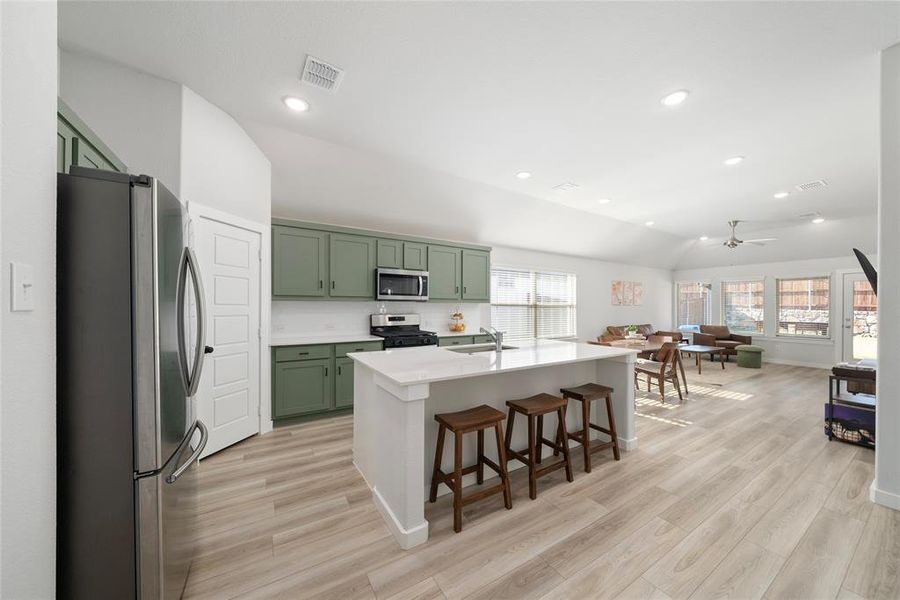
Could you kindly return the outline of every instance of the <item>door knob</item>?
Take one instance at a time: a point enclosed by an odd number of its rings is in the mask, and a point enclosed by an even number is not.
[[[214,352],[214,348],[211,346],[205,346],[204,349],[204,354],[210,354]]]

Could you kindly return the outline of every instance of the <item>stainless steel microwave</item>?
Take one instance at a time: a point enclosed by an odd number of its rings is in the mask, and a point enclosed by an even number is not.
[[[428,301],[429,272],[423,271],[383,268],[378,268],[376,272],[376,288],[378,300],[417,301]]]

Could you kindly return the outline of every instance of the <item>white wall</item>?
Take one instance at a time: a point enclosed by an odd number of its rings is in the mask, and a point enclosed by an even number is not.
[[[185,86],[182,91],[180,147],[181,151],[181,199],[186,202],[195,202],[258,223],[271,223],[271,167],[268,159],[231,116],[198,95]]]
[[[492,265],[497,266],[534,268],[573,273],[577,275],[577,338],[582,341],[595,339],[610,325],[621,325],[651,323],[656,329],[667,330],[672,324],[672,305],[671,270],[642,267],[549,253],[499,247],[492,252]],[[644,283],[644,301],[642,306],[612,306],[611,301],[611,285],[613,280],[639,281]]]
[[[181,144],[182,85],[84,55],[63,50],[60,54],[60,96],[118,157],[133,174],[147,174],[159,178],[176,196],[181,197]]]
[[[711,283],[711,319],[714,324],[721,323],[721,283],[728,280],[745,279],[763,279],[765,283],[764,310],[764,335],[753,335],[753,343],[764,348],[763,360],[795,365],[830,368],[840,360],[842,336],[842,294],[841,289],[843,272],[861,272],[859,264],[848,249],[848,256],[828,258],[706,268],[674,271],[673,282],[698,282]],[[831,276],[831,304],[830,339],[805,339],[776,337],[776,309],[775,278]]]
[[[875,477],[871,490],[872,500],[900,510],[900,401],[900,369],[895,368],[900,362],[900,167],[900,74],[900,44],[881,52],[881,157],[879,169],[879,213],[878,310],[879,328],[878,351],[880,367],[877,380],[876,443]]]
[[[0,598],[43,599],[55,597],[55,414],[55,233],[56,175],[57,16],[55,3],[2,2],[0,17],[0,156],[0,224],[2,276],[0,280],[0,362],[2,366],[0,414]],[[34,310],[30,312],[9,312],[10,261],[30,264],[34,271]]]

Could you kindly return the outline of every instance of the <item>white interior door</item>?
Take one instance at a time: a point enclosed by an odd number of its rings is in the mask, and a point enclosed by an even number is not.
[[[870,284],[863,273],[848,273],[843,276],[843,286],[842,357],[845,361],[877,358],[877,303]]]
[[[197,408],[199,418],[209,427],[209,438],[204,457],[259,432],[260,372],[260,234],[201,215],[194,220],[194,243],[204,280],[207,309],[207,344],[214,348],[213,353],[207,355],[198,393]]]

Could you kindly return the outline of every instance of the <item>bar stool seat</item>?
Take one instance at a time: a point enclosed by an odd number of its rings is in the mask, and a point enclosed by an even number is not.
[[[572,482],[573,478],[565,420],[567,401],[563,398],[544,393],[527,398],[507,401],[509,409],[505,444],[507,455],[525,464],[529,472],[529,497],[534,500],[537,495],[536,481],[540,477],[560,468],[565,468],[567,481]],[[528,421],[528,447],[521,451],[515,451],[511,447],[515,413],[521,413]],[[543,437],[543,416],[553,412],[557,413],[558,423],[556,436],[554,442]],[[539,467],[542,460],[542,451],[544,444],[554,449],[554,457],[562,453],[562,459],[548,465]]]
[[[507,461],[502,429],[503,412],[486,405],[481,405],[473,408],[452,413],[436,414],[435,419],[439,425],[439,429],[429,499],[433,504],[436,500],[439,483],[445,483],[453,492],[454,524],[454,532],[460,532],[462,528],[462,507],[471,503],[499,493],[503,494],[506,509],[512,509],[511,491],[507,469]],[[462,492],[462,476],[475,472],[478,485],[484,482],[484,464],[499,474],[500,482],[496,485],[482,489],[464,496]],[[477,431],[477,455],[476,464],[466,467],[462,466],[462,446],[463,434]],[[441,468],[445,436],[447,429],[454,434],[454,468],[452,473],[444,473]],[[484,455],[484,430],[494,428],[498,452],[498,463],[495,463]]]
[[[559,389],[565,400],[571,399],[582,402],[581,412],[582,426],[581,431],[568,432],[568,436],[582,445],[583,451],[585,472],[591,472],[591,453],[612,447],[614,460],[620,460],[620,454],[611,397],[614,389],[610,387],[595,383],[587,383],[577,386]],[[591,401],[605,399],[609,428],[604,428],[590,421],[590,415]],[[604,433],[610,437],[610,441],[602,442],[590,439],[590,429]]]

